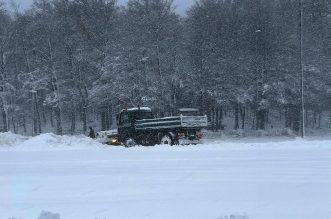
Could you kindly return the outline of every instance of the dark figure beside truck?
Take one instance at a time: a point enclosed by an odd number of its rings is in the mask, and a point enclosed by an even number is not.
[[[117,122],[118,128],[118,141],[122,143],[127,147],[131,147],[137,145],[146,145],[146,146],[158,144],[166,144],[170,145],[183,144],[197,144],[202,136],[201,129],[207,126],[207,116],[189,115],[185,115],[181,112],[179,116],[159,118],[154,118],[151,109],[146,107],[139,107],[123,110],[119,113]]]
[[[93,139],[97,138],[96,137],[95,133],[92,127],[90,125],[89,130],[90,130],[89,133],[88,137],[92,138]]]

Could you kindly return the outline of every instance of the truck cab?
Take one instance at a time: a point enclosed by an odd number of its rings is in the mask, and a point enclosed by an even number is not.
[[[132,108],[123,110],[119,114],[117,122],[119,139],[122,142],[130,138],[135,139],[138,133],[137,132],[135,128],[135,123],[137,120],[152,119],[154,118],[153,114],[151,109],[147,107],[140,107],[136,108]]]

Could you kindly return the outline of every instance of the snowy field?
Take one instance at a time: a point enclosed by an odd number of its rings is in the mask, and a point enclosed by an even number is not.
[[[228,139],[207,139],[204,144],[196,146],[168,146],[124,148],[120,147],[107,147],[82,136],[70,137],[60,137],[50,134],[46,134],[33,138],[28,138],[7,133],[0,135],[0,219],[17,218],[24,219],[53,218],[51,217],[40,217],[42,210],[60,214],[61,219],[181,219],[327,219],[331,219],[331,138],[302,140],[289,138],[245,138],[240,140]]]

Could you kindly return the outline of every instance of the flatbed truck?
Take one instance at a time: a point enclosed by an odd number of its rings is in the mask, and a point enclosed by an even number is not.
[[[199,143],[202,136],[201,129],[207,126],[207,116],[193,115],[186,115],[182,112],[177,116],[158,118],[154,118],[151,108],[145,107],[138,107],[136,108],[126,109],[121,111],[117,118],[117,133],[112,132],[112,134],[108,135],[108,143],[110,144],[117,145],[122,144],[127,147],[132,147],[136,145],[152,146],[158,144],[172,145],[195,144]]]

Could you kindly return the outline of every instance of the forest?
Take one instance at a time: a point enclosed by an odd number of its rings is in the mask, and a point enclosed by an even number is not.
[[[139,106],[151,107],[157,116],[175,115],[178,108],[189,107],[197,108],[210,119],[210,130],[231,129],[262,130],[277,127],[299,131],[301,105],[300,25],[300,0],[197,0],[184,15],[177,14],[172,0],[129,0],[126,6],[119,5],[116,0],[35,0],[31,9],[23,11],[11,10],[0,0],[0,130],[29,135],[35,135],[46,132],[53,132],[60,135],[86,133],[89,125],[99,130],[106,130],[116,126],[116,115],[121,109]],[[321,120],[331,124],[331,0],[302,0],[302,32],[304,83],[305,125],[310,128],[321,128]]]

